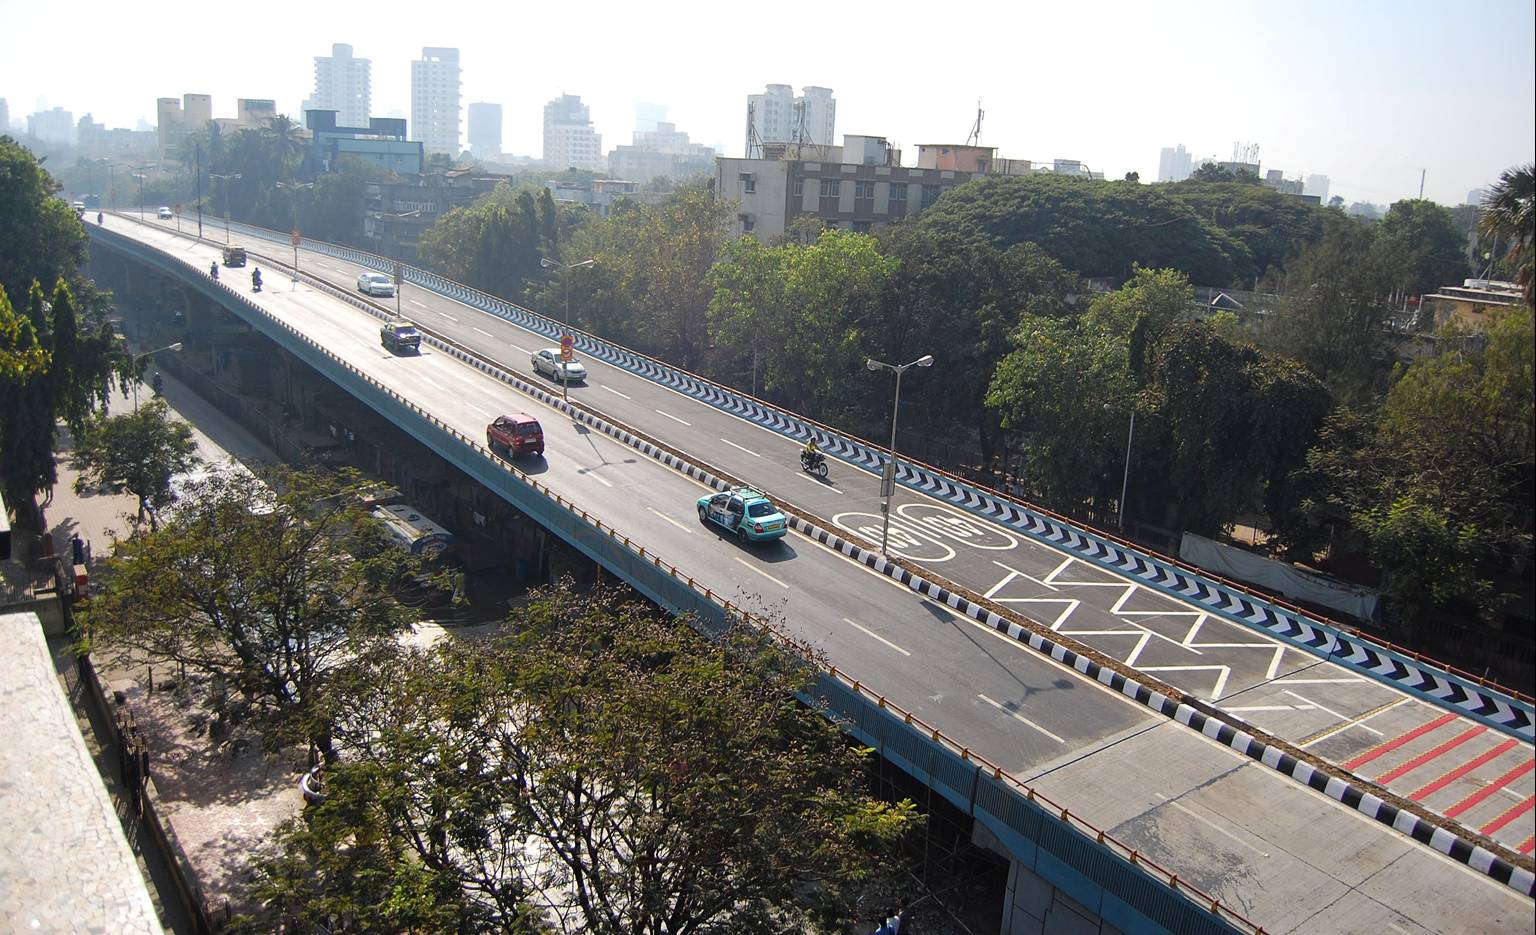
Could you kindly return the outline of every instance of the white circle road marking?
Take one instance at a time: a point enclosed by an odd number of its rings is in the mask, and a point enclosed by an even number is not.
[[[897,520],[890,522],[888,548],[893,552],[912,561],[943,562],[955,558],[955,550],[936,538]],[[880,516],[859,512],[846,512],[834,515],[833,520],[836,525],[871,542],[878,543],[881,535],[882,524]]]
[[[1008,551],[1017,548],[1019,540],[1011,534],[958,512],[932,504],[919,502],[901,504],[896,511],[902,517],[923,528],[977,549]]]

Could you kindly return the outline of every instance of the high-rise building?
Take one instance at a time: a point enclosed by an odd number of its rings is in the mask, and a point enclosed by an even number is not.
[[[601,135],[595,132],[589,116],[589,109],[577,95],[564,94],[544,106],[542,161],[559,168],[575,168],[601,171],[606,168],[602,152]]]
[[[470,150],[479,158],[500,155],[502,139],[502,108],[501,104],[476,102],[468,104],[468,141]]]
[[[460,152],[460,98],[461,74],[458,48],[423,47],[421,59],[411,62],[412,107],[410,131],[414,138],[423,142],[428,153],[446,153],[456,157]]]
[[[236,121],[240,126],[259,128],[267,126],[271,119],[277,115],[275,99],[237,99],[237,112]]]
[[[655,129],[634,132],[632,145],[618,145],[608,156],[609,170],[616,178],[645,182],[659,176],[682,178],[694,175],[713,173],[716,153],[712,148],[691,142],[686,132],[678,131],[673,123],[659,122]]]
[[[50,110],[36,112],[27,118],[29,135],[44,142],[65,145],[74,145],[76,139],[77,125],[72,113],[59,107],[55,107]]]
[[[4,98],[0,98],[0,134],[9,134],[10,130],[10,120],[8,106]]]
[[[184,95],[182,118],[184,125],[190,130],[195,129],[200,130],[206,128],[207,123],[213,119],[211,95],[189,93]]]
[[[179,144],[184,132],[182,104],[181,99],[173,97],[164,97],[156,99],[156,128],[158,148],[162,154],[169,154]]]
[[[1326,203],[1329,197],[1330,180],[1328,176],[1319,174],[1311,174],[1306,177],[1303,192],[1306,196],[1318,196],[1321,203]]]
[[[354,58],[352,45],[335,43],[330,56],[315,56],[314,61],[315,82],[313,95],[303,103],[301,110],[332,110],[337,112],[337,119],[344,126],[366,126],[371,113],[371,60]]]
[[[761,158],[765,145],[798,143],[822,147],[830,147],[834,138],[836,102],[831,89],[814,86],[803,87],[801,97],[796,97],[789,85],[771,84],[766,86],[765,93],[749,95],[746,158]]]
[[[1176,148],[1162,148],[1160,152],[1157,182],[1172,182],[1183,181],[1189,177],[1194,169],[1192,157],[1181,142]]]

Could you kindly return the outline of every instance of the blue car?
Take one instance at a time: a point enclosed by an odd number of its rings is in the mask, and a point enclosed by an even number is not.
[[[697,509],[701,521],[721,526],[744,543],[769,541],[783,537],[787,531],[787,519],[763,493],[749,487],[737,487],[728,491],[698,498]]]

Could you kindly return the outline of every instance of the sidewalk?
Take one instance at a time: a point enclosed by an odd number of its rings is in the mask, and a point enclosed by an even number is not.
[[[121,693],[150,744],[150,772],[176,837],[196,873],[210,911],[218,915],[248,909],[244,893],[246,863],[279,822],[299,812],[301,800],[296,784],[303,767],[302,754],[268,757],[256,748],[235,749],[226,741],[210,740],[200,718],[195,686],[178,685],[175,669],[113,659],[109,654],[97,654],[96,662],[106,691]],[[137,506],[135,497],[88,489],[77,495],[73,486],[78,473],[69,466],[70,438],[62,428],[59,446],[59,482],[45,511],[57,551],[68,555],[72,535],[79,534],[87,543],[88,568],[104,557],[133,530]],[[240,426],[166,374],[163,389],[174,416],[191,425],[199,457],[205,461],[193,474],[201,474],[220,466],[250,469],[277,462],[276,456]],[[132,397],[114,394],[109,407],[119,413],[132,407]],[[149,388],[140,387],[140,404],[150,398]]]

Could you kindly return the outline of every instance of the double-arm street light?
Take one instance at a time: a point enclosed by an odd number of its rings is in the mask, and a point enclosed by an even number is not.
[[[595,264],[595,257],[573,264],[564,264],[552,261],[547,258],[540,258],[541,267],[548,269],[555,268],[560,269],[563,288],[565,295],[565,308],[561,341],[562,358],[561,372],[562,396],[568,400],[568,362],[564,352],[567,338],[571,338],[570,331],[569,272],[574,269]]]
[[[180,341],[166,346],[135,355],[131,358],[131,368],[134,372],[133,387],[133,395],[134,411],[138,410],[138,393],[137,389],[140,381],[138,377],[138,364],[142,360],[164,351],[178,352],[182,350],[183,345]]]
[[[226,235],[226,246],[230,241],[230,214],[228,200],[227,184],[220,186],[224,196],[224,216]],[[209,172],[209,178],[219,180],[226,183],[230,180],[238,180],[243,177],[241,173],[233,173],[223,174]]]
[[[905,371],[913,367],[929,368],[935,360],[930,354],[905,364],[895,365],[878,361],[871,358],[866,360],[866,368],[871,371],[888,370],[896,374],[888,461],[882,476],[882,528],[880,550],[883,555],[887,552],[890,506],[890,500],[894,490],[897,467],[896,441],[901,378]]]
[[[294,195],[292,204],[293,210],[293,228],[291,236],[294,254],[294,260],[292,282],[295,289],[299,276],[299,247],[300,235],[297,216],[298,202],[298,196]],[[290,182],[276,181],[276,187],[280,189],[315,189],[315,182]]]

